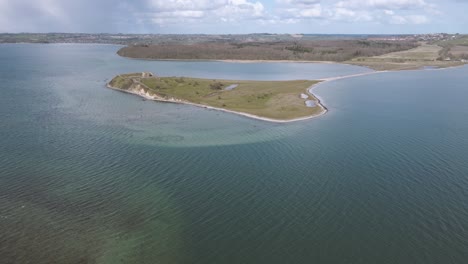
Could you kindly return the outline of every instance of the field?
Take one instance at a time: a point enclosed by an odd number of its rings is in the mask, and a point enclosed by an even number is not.
[[[436,44],[444,47],[449,46],[455,46],[459,45],[464,46],[468,46],[468,35],[460,35],[450,39],[439,41]]]
[[[347,62],[348,63],[362,66],[366,66],[378,70],[401,70],[418,69],[427,66],[431,66],[439,68],[462,65],[462,62],[450,61],[445,61],[440,59],[441,53],[443,51],[443,47],[437,45],[423,44],[415,48],[405,51],[395,52],[382,55],[365,58],[363,57],[353,59]]]
[[[180,77],[164,77],[160,78],[154,77],[146,78],[142,78],[140,74],[132,74],[128,75],[120,75],[116,77],[110,82],[110,86],[145,96],[156,100],[185,103],[192,103],[245,113],[267,118],[279,120],[287,120],[306,117],[316,115],[321,113],[325,110],[318,102],[317,98],[307,92],[308,88],[317,83],[317,81],[298,80],[294,81],[244,81],[203,79]],[[306,100],[311,100],[317,104],[313,107],[308,107],[304,104]],[[305,99],[301,98],[301,94],[307,94],[309,98]],[[234,86],[238,85],[230,91],[226,89]]]
[[[451,53],[455,56],[462,56],[468,54],[468,46],[455,46],[450,49],[450,53]]]

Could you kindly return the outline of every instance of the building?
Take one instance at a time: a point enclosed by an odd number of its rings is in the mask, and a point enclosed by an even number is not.
[[[155,76],[150,72],[142,72],[142,78],[149,78]]]

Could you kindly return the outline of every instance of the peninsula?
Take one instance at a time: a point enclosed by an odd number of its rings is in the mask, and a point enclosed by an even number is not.
[[[321,62],[351,64],[370,68],[376,71],[357,75],[363,75],[402,70],[438,69],[459,66],[468,63],[468,35],[448,34],[442,34],[388,36],[324,37],[317,38],[305,35],[279,35],[217,36],[202,36],[196,37],[186,35],[180,39],[169,37],[162,37],[161,41],[145,41],[135,42],[119,49],[117,54],[123,57],[148,60],[213,60],[233,62]],[[311,93],[309,88],[319,82],[352,77],[356,75],[342,76],[320,80],[270,81],[244,81],[201,79],[182,77],[168,77],[158,78],[149,73],[134,73],[115,76],[107,87],[141,96],[147,99],[165,102],[187,104],[234,113],[254,118],[276,122],[287,122],[311,118],[322,114],[327,111],[318,98]]]
[[[122,74],[115,77],[108,83],[107,87],[121,91],[138,95],[149,100],[172,103],[186,104],[233,113],[253,118],[274,122],[287,122],[308,119],[325,113],[326,109],[314,95],[309,91],[312,86],[320,82],[307,80],[281,81],[254,81],[205,79],[181,77],[158,77],[150,73],[140,73]]]

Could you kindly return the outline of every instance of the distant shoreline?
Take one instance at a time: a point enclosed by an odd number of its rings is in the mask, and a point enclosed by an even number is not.
[[[357,63],[348,61],[341,62],[329,61],[315,61],[293,60],[242,60],[220,59],[163,59],[141,58],[136,58],[124,56],[117,54],[119,56],[125,59],[136,60],[148,61],[183,62],[213,62],[236,63],[243,63],[247,64],[252,63],[301,63],[324,64],[335,64],[353,66],[369,69],[376,72],[387,72],[408,71],[431,70],[437,70],[454,68],[459,67],[466,65],[466,64],[445,65],[441,65],[435,66],[429,63],[426,65],[421,65],[420,68],[391,69],[387,70],[382,70],[374,69],[369,65],[361,65]],[[432,69],[420,69],[424,67],[437,67]]]
[[[117,55],[125,58],[158,61],[216,61],[230,63],[307,63],[340,64],[358,66],[378,71],[391,70],[411,70],[428,67],[444,68],[466,64],[462,57],[453,58],[443,55],[444,50],[442,46],[420,42],[403,44],[396,46],[394,42],[389,42],[383,47],[378,45],[374,47],[365,41],[360,41],[367,44],[366,49],[362,48],[363,43],[357,42],[346,42],[342,40],[323,43],[307,42],[299,44],[262,44],[208,43],[204,45],[189,45],[175,44],[175,46],[167,45],[136,45],[123,47],[117,51]],[[367,49],[369,45],[373,47]]]
[[[132,60],[155,61],[160,61],[189,62],[214,62],[237,63],[306,63],[329,64],[337,64],[352,65],[354,64],[348,64],[343,62],[325,61],[317,61],[295,60],[243,60],[221,59],[164,59],[142,58],[135,58],[121,55],[116,53],[119,56],[123,58]],[[358,67],[369,68],[364,66],[353,65]]]

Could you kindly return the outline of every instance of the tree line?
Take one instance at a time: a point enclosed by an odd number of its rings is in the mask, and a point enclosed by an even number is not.
[[[273,42],[244,42],[238,43],[224,42],[226,43],[214,42],[187,44],[175,43],[165,43],[154,45],[133,45],[125,47],[118,51],[118,54],[125,57],[149,59],[185,59],[190,60],[194,59],[221,60],[298,60],[321,61],[346,61],[358,57],[365,57],[376,56],[392,52],[407,50],[418,46],[417,42],[409,41],[382,41],[360,40],[317,40],[315,41]]]

